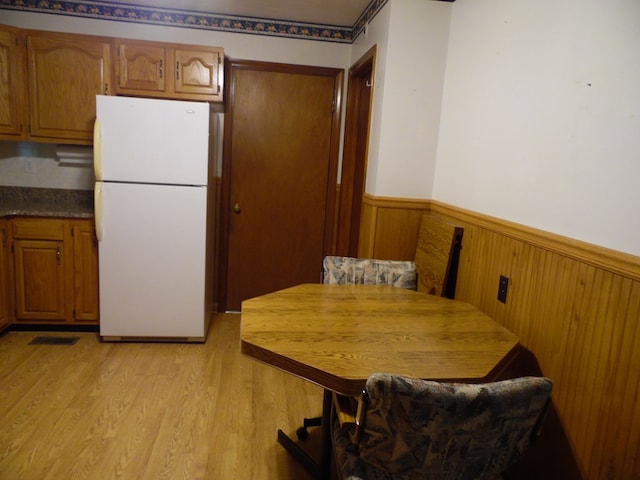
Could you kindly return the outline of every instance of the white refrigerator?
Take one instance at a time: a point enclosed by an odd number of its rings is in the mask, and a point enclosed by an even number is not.
[[[104,341],[130,340],[205,341],[210,313],[205,306],[205,264],[207,240],[207,192],[209,148],[209,107],[208,103],[107,96],[97,96],[97,116],[94,131],[95,201],[95,216],[99,258],[100,334]]]

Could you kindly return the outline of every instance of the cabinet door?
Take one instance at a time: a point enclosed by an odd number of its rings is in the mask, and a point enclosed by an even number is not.
[[[91,144],[95,117],[95,95],[109,93],[110,52],[111,47],[109,41],[89,36],[40,32],[36,33],[32,32],[27,35],[27,49],[29,80],[30,135],[35,140],[54,141],[81,144]]]
[[[165,69],[169,62],[167,49],[160,45],[148,42],[116,41],[117,61],[117,93],[133,93],[144,94],[163,93],[167,91],[167,81],[165,73]]]
[[[9,298],[9,276],[7,252],[8,246],[8,229],[6,220],[0,219],[0,331],[9,325],[11,321]]]
[[[97,322],[99,316],[98,259],[97,240],[92,222],[88,221],[72,225],[74,268],[74,317],[76,321],[89,322],[93,323]]]
[[[222,50],[217,48],[205,49],[197,49],[176,48],[174,52],[175,62],[175,85],[174,89],[177,94],[190,94],[203,95],[217,98],[206,98],[211,101],[222,101]]]
[[[15,239],[14,244],[15,290],[16,304],[16,320],[64,321],[66,316],[65,307],[65,279],[63,251],[63,241],[49,240],[27,240]]]
[[[24,50],[19,41],[19,31],[10,27],[0,25],[0,139],[20,140],[25,138],[26,132],[24,117],[26,110],[24,102]]]

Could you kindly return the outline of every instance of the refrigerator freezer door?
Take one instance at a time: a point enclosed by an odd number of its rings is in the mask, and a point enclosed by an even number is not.
[[[104,337],[162,337],[198,339],[205,336],[205,291],[206,197],[208,188],[179,186],[102,183],[101,188],[101,212],[102,238],[99,244],[100,318],[100,334]]]
[[[103,236],[102,231],[102,189],[103,183],[96,180],[94,190],[94,209],[95,213],[94,217],[96,232],[96,237],[98,241],[101,241]]]
[[[97,95],[96,99],[97,119],[94,136],[100,138],[94,156],[98,159],[96,179],[106,181],[187,185],[207,185],[208,159],[209,107],[207,103]]]
[[[96,181],[103,181],[102,174],[102,126],[100,120],[96,119],[94,123],[93,142],[94,140],[94,173]]]

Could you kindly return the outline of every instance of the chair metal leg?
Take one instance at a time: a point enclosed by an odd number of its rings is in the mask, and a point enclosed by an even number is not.
[[[320,471],[320,479],[327,480],[330,478],[331,470],[332,448],[331,437],[331,420],[333,401],[333,393],[329,390],[325,389],[323,395],[322,426],[322,449],[319,469]]]
[[[305,440],[308,436],[308,428],[313,427],[322,426],[322,417],[315,417],[313,418],[303,418],[303,425],[296,430],[296,434],[297,438],[301,440]]]
[[[321,420],[322,433],[321,442],[320,463],[315,462],[311,456],[305,451],[281,429],[278,430],[278,442],[315,478],[322,480],[328,480],[330,476],[331,462],[331,444],[330,421],[332,402],[332,395],[331,391],[325,390],[323,396],[323,408]]]
[[[278,429],[278,442],[315,478],[320,478],[319,465],[294,441],[285,433],[280,429]]]

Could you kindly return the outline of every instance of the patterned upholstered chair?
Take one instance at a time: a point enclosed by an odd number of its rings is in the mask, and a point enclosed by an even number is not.
[[[323,284],[369,284],[386,285],[415,290],[417,286],[416,281],[416,266],[414,261],[402,261],[354,258],[350,257],[328,256],[323,259]]]
[[[375,479],[407,480],[411,479],[474,480],[500,478],[501,473],[518,459],[538,433],[552,390],[552,381],[541,377],[526,377],[493,383],[477,384],[450,384],[419,380],[387,374],[373,374],[368,380],[361,401],[356,424],[340,424],[335,416],[332,425],[332,440],[335,459],[341,478],[350,480]]]
[[[335,284],[355,283],[366,284],[386,284],[420,291],[426,293],[449,298],[455,297],[458,264],[464,231],[462,227],[451,224],[433,215],[423,214],[421,218],[414,261],[402,261],[330,256],[325,258],[323,264],[324,283]]]

